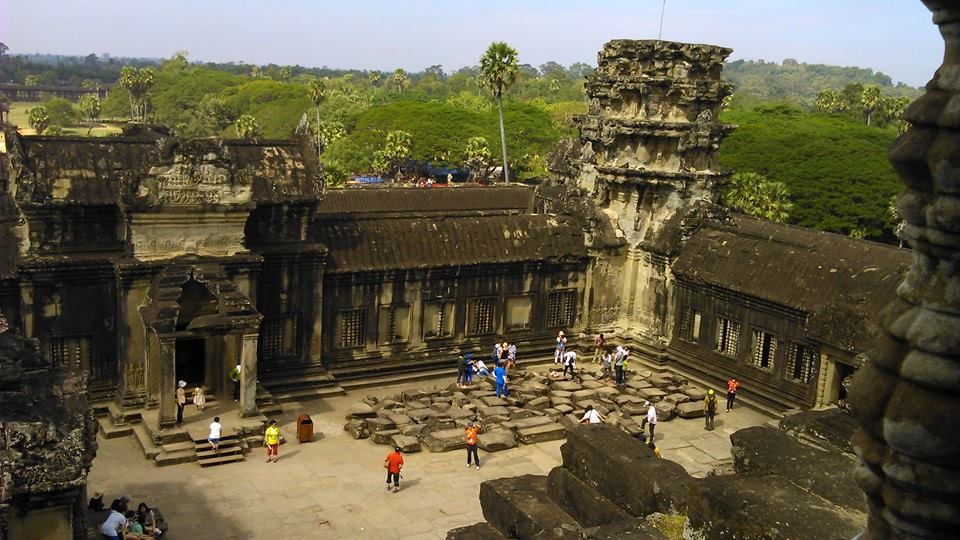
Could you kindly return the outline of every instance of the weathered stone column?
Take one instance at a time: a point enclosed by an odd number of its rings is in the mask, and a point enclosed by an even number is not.
[[[905,234],[914,250],[913,267],[898,291],[898,299],[886,307],[880,319],[885,330],[869,363],[857,373],[849,397],[861,426],[853,441],[861,462],[856,479],[867,494],[870,512],[866,539],[955,537],[960,525],[960,329],[960,127],[956,104],[960,99],[960,2],[953,0],[923,0],[931,10],[947,45],[944,60],[924,94],[903,115],[913,126],[891,146],[890,159],[907,188],[898,196],[898,208],[908,223]]]
[[[175,337],[161,336],[159,340],[159,367],[160,391],[159,424],[160,428],[171,427],[176,424],[176,414],[177,410],[176,401],[176,342]]]
[[[244,334],[242,337],[241,360],[240,395],[240,409],[242,417],[254,416],[258,414],[256,403],[257,379],[257,360],[258,334],[254,333],[252,334]]]

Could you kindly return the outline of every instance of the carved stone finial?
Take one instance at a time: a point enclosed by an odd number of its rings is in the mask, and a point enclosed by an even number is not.
[[[957,202],[960,191],[960,124],[950,105],[960,99],[960,3],[955,0],[925,0],[947,44],[944,62],[925,91],[903,114],[912,127],[891,146],[890,160],[906,186],[898,198],[898,208],[908,223],[904,234],[914,249],[914,265],[898,291],[898,298],[880,314],[884,331],[868,363],[856,375],[850,390],[851,408],[862,426],[852,441],[861,460],[856,479],[867,495],[870,512],[865,539],[952,537],[960,527],[960,414],[960,282],[960,207]]]

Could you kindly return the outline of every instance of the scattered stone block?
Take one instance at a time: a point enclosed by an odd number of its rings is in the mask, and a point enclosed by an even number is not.
[[[560,412],[562,414],[567,414],[571,413],[574,409],[572,405],[566,404],[559,404],[554,407],[553,408]]]
[[[388,445],[392,444],[392,440],[393,436],[401,434],[400,430],[394,429],[388,429],[371,433],[371,438],[375,444]]]
[[[366,419],[366,425],[371,434],[387,430],[391,430],[395,428],[395,424],[387,418],[375,417]]]
[[[657,412],[657,418],[658,422],[664,422],[669,421],[674,418],[676,410],[676,405],[672,403],[662,401],[654,404],[654,406]]]
[[[402,414],[387,412],[384,417],[394,423],[395,426],[400,426],[414,422],[408,415]]]
[[[517,420],[536,416],[540,416],[544,415],[539,411],[536,411],[528,409],[518,408],[510,408],[510,416],[511,420]]]
[[[418,409],[407,410],[407,416],[417,423],[423,423],[430,418],[438,416],[438,412],[432,409],[428,408],[418,408]]]
[[[431,404],[430,408],[435,411],[439,413],[444,413],[451,408],[451,403],[446,401],[439,401]]]
[[[392,437],[392,444],[396,447],[400,447],[402,452],[407,453],[421,452],[421,444],[418,438],[402,434],[397,434]]]
[[[639,379],[633,378],[633,379],[626,381],[626,386],[636,390],[640,390],[653,387],[653,384],[649,380],[643,379]]]
[[[509,449],[517,446],[517,442],[513,432],[507,429],[497,429],[479,434],[478,439],[478,447],[485,452],[495,452]]]
[[[648,389],[637,390],[637,395],[640,397],[653,402],[659,401],[668,394],[660,389],[654,388],[646,388]]]
[[[571,381],[555,381],[551,386],[552,389],[564,391],[574,392],[583,389],[582,385],[578,383]]]
[[[681,387],[680,391],[684,394],[689,397],[691,401],[701,401],[706,397],[706,392],[699,388],[692,386],[687,386]]]
[[[574,519],[551,500],[547,490],[547,480],[545,476],[526,475],[512,478],[501,478],[484,482],[480,485],[480,500],[484,519],[502,534],[510,538],[554,540],[580,540],[579,526]]]
[[[352,404],[347,415],[347,419],[360,418],[369,418],[377,415],[377,411],[369,404],[363,402]]]
[[[579,416],[574,414],[566,414],[560,418],[558,422],[568,431],[580,425],[580,420],[582,417],[582,415]]]
[[[504,416],[509,417],[511,411],[505,406],[490,406],[486,407],[481,407],[479,410],[480,415],[484,417],[497,416]]]
[[[598,398],[605,399],[603,398],[617,400],[615,399],[621,396],[620,392],[616,387],[606,386],[596,389],[596,394]]]
[[[353,439],[367,439],[370,435],[364,419],[353,419],[344,425],[344,430],[348,432]]]
[[[586,380],[582,383],[583,389],[589,389],[596,390],[602,388],[610,388],[606,384],[600,381],[593,379],[595,380]]]
[[[573,392],[571,398],[576,402],[595,399],[597,396],[597,392],[594,390],[588,389],[584,389]]]
[[[399,427],[400,433],[407,436],[415,437],[419,439],[423,436],[426,430],[427,426],[422,424],[410,423]]]
[[[551,405],[551,400],[546,397],[538,397],[526,403],[526,407],[533,409],[542,409],[546,408]]]
[[[470,526],[456,528],[449,531],[446,536],[446,540],[506,540],[506,538],[490,525],[485,522],[481,522]]]
[[[459,429],[449,429],[430,432],[423,440],[424,444],[429,448],[431,452],[443,452],[462,449],[466,447],[464,430]]]
[[[504,399],[493,396],[489,396],[487,397],[483,397],[480,401],[487,406],[507,406],[508,403]]]
[[[652,526],[644,519],[635,518],[630,520],[616,522],[586,529],[583,532],[585,539],[590,540],[667,540],[667,538],[663,533]]]
[[[695,418],[700,418],[705,416],[703,402],[688,402],[679,404],[676,408],[677,415],[682,418],[688,419]]]
[[[630,519],[631,516],[562,467],[554,467],[547,476],[547,490],[553,500],[571,516],[583,527],[592,527],[619,521]]]
[[[566,429],[559,423],[550,423],[550,424],[519,428],[517,430],[517,437],[519,441],[525,444],[534,444],[554,440],[563,439],[566,435]]]
[[[658,388],[664,388],[673,384],[673,378],[668,374],[662,374],[658,373],[651,376],[648,380],[652,385]]]
[[[684,403],[689,401],[689,397],[685,394],[677,392],[679,393],[673,393],[668,395],[663,398],[663,401],[676,404]]]
[[[558,406],[565,405],[572,406],[572,402],[569,398],[563,397],[551,397],[550,400],[551,406],[556,407],[560,407]]]
[[[561,390],[553,390],[549,393],[551,398],[562,398],[571,399],[573,394],[571,391]]]

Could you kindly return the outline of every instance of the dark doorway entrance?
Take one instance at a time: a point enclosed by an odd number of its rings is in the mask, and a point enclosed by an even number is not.
[[[837,364],[838,373],[841,383],[840,385],[838,399],[843,402],[847,399],[848,389],[852,376],[856,372],[856,368],[839,362]]]
[[[188,388],[192,388],[198,385],[205,384],[205,340],[202,338],[176,338],[176,379],[188,382]]]

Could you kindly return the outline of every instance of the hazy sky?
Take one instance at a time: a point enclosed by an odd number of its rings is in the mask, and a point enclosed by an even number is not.
[[[580,60],[592,64],[603,43],[614,38],[656,39],[662,0],[401,0],[386,1],[325,0],[0,0],[0,39],[14,52],[81,54],[108,52],[116,56],[166,57],[176,50],[188,50],[192,60],[293,64],[347,68],[391,70],[399,66],[414,72],[433,64],[442,64],[447,71],[474,64],[490,41],[506,41],[519,50],[521,62],[537,66],[551,59],[566,65]],[[870,67],[914,86],[925,84],[942,59],[942,42],[920,0],[667,0],[663,32],[664,39],[725,45],[734,48],[732,59],[798,60],[804,62]]]

